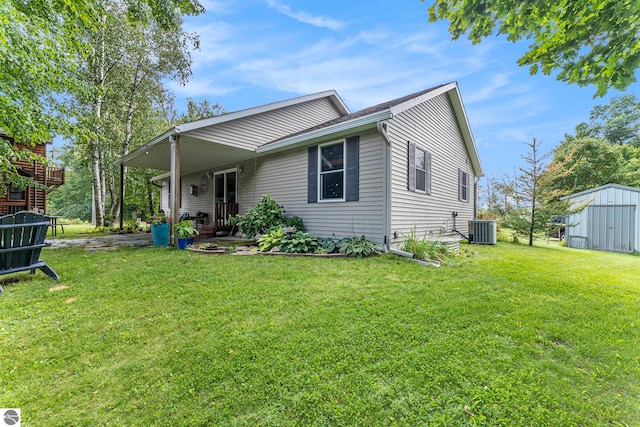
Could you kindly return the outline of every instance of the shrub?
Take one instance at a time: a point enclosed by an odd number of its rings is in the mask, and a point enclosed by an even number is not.
[[[317,249],[321,247],[317,238],[307,233],[300,231],[285,236],[282,240],[279,248],[281,252],[292,253],[314,253]]]
[[[371,241],[366,239],[364,235],[360,237],[351,237],[342,239],[336,243],[340,253],[348,255],[354,255],[359,258],[366,257],[375,254],[380,254],[381,250],[376,244]]]
[[[303,230],[303,224],[302,219],[296,216],[292,218],[286,217],[284,208],[273,200],[269,194],[263,196],[259,203],[248,210],[245,216],[237,215],[231,219],[232,224],[237,225],[248,238],[253,238],[258,234],[264,234],[272,230],[276,230],[284,227],[295,226],[297,230]]]

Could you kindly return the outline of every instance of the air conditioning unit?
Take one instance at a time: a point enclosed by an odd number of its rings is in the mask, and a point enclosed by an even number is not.
[[[496,221],[490,220],[474,220],[469,222],[469,237],[470,243],[481,244],[495,245],[497,236],[496,227]]]

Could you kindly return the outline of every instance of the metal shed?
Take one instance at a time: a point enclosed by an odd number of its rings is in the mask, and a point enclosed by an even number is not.
[[[616,184],[609,184],[568,196],[562,199],[570,201],[572,208],[585,207],[578,213],[572,214],[567,218],[565,236],[568,247],[577,248],[585,248],[617,252],[632,253],[639,250],[640,238],[640,189]]]

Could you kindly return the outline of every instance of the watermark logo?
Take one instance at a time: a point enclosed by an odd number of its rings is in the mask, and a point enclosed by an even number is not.
[[[10,426],[11,427],[20,427],[21,421],[21,412],[19,408],[0,408],[0,415],[3,417],[0,421],[0,427]]]

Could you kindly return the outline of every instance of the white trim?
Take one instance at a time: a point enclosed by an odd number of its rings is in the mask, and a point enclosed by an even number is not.
[[[258,154],[285,148],[298,143],[309,142],[314,139],[342,132],[349,131],[362,126],[372,125],[377,126],[377,122],[386,119],[392,118],[391,112],[387,109],[380,112],[339,123],[319,129],[307,132],[272,143],[269,143],[256,148]]]
[[[461,132],[472,164],[475,176],[480,177],[484,176],[484,172],[477,148],[462,99],[461,94],[456,84],[455,96],[453,91],[448,93],[449,99],[451,103]]]
[[[458,89],[457,83],[453,82],[442,86],[436,89],[430,91],[420,96],[416,97],[392,107],[391,108],[391,114],[396,115],[416,106],[426,101],[434,98],[449,91]]]
[[[317,176],[318,194],[318,203],[342,202],[346,201],[346,178],[347,154],[346,139],[342,139],[320,144],[318,146],[318,172]],[[338,170],[330,171],[322,173],[322,147],[323,147],[342,144],[343,155],[342,179],[342,191],[343,195],[342,198],[332,198],[322,199],[322,187],[321,183],[323,174],[341,172]]]
[[[180,131],[185,132],[242,118],[275,110],[299,104],[310,101],[328,97],[332,100],[334,104],[342,114],[350,114],[348,109],[335,90],[320,92],[315,94],[307,95],[276,102],[221,115],[186,123],[180,125]]]
[[[150,182],[162,181],[166,181],[170,179],[171,173],[172,172],[167,172],[150,178]]]

